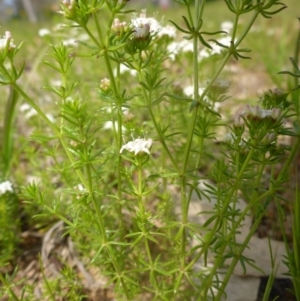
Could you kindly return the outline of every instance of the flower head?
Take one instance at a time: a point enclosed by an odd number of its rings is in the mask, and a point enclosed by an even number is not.
[[[140,13],[139,17],[135,17],[131,19],[131,23],[134,28],[134,34],[135,38],[139,38],[141,34],[143,36],[141,37],[146,37],[149,33],[150,32],[160,38],[163,36],[168,36],[171,38],[175,38],[176,36],[176,29],[173,27],[169,25],[165,27],[162,26],[159,21],[158,21],[154,18],[146,16],[146,11],[142,9],[141,15]]]
[[[280,119],[281,115],[281,111],[279,108],[275,108],[267,110],[268,109],[262,109],[261,107],[257,106],[254,107],[247,105],[246,110],[242,114],[247,116],[247,118],[257,119],[272,118],[273,120],[277,120]]]
[[[143,138],[140,138],[133,140],[122,146],[121,150],[120,148],[120,153],[122,153],[124,149],[135,154],[134,155],[142,154],[147,153],[149,156],[150,154],[150,150],[153,142],[152,139],[148,139],[146,140]]]
[[[103,91],[107,91],[110,87],[110,80],[107,78],[105,78],[101,80],[100,83],[100,87]]]
[[[137,39],[144,39],[148,37],[150,31],[150,27],[149,23],[144,23],[146,24],[140,23],[139,25],[134,28],[134,37]]]
[[[6,31],[5,34],[1,40],[0,38],[0,51],[4,50],[6,47],[8,42],[9,47],[8,45],[8,50],[12,50],[11,49],[16,47],[16,46],[13,42],[12,36],[10,32],[8,31]]]
[[[183,40],[179,42],[173,42],[168,45],[168,53],[171,60],[175,60],[175,58],[178,54],[182,52],[184,53],[189,52],[193,52],[193,44],[191,41],[187,40]]]
[[[1,183],[0,184],[0,195],[2,195],[6,193],[6,192],[10,192],[13,193],[13,187],[11,182],[9,181],[5,181]]]

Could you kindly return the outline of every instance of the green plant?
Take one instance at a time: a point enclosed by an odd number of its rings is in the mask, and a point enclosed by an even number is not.
[[[1,53],[0,68],[2,85],[8,85],[36,111],[43,124],[37,127],[30,138],[40,145],[41,155],[52,158],[51,165],[43,163],[42,167],[47,169],[47,176],[38,184],[33,182],[22,189],[22,197],[39,209],[35,217],[56,217],[64,222],[66,234],[70,235],[85,258],[90,258],[89,264],[99,268],[113,286],[118,300],[134,300],[148,294],[152,300],[220,300],[236,265],[241,264],[246,271],[247,265],[255,266],[252,260],[242,253],[256,230],[269,202],[279,194],[288,178],[288,171],[299,146],[299,139],[291,146],[282,146],[277,142],[279,136],[298,136],[297,128],[287,128],[284,119],[293,119],[297,113],[288,99],[289,92],[271,92],[264,95],[259,106],[247,106],[243,112],[235,116],[233,124],[227,124],[215,107],[220,103],[228,101],[229,84],[220,78],[225,66],[233,59],[238,60],[248,59],[251,50],[240,46],[258,17],[269,18],[284,9],[285,5],[277,0],[237,1],[225,0],[226,6],[235,18],[231,32],[203,30],[206,1],[177,0],[186,10],[182,25],[172,20],[173,28],[163,27],[153,18],[147,18],[144,12],[129,23],[124,21],[132,11],[126,9],[128,1],[106,0],[65,1],[61,5],[61,13],[68,20],[67,27],[87,34],[87,38],[77,40],[79,48],[53,42],[45,64],[61,82],[46,85],[44,94],[50,92],[57,105],[53,122],[45,110],[19,83],[24,67],[16,68],[14,58],[19,49],[7,38]],[[192,93],[173,85],[171,72],[180,59],[180,53],[170,60],[170,47],[174,37],[174,27],[184,40],[176,43],[174,52],[191,45],[192,51],[185,59],[191,65]],[[193,191],[201,198],[210,198],[216,202],[214,210],[198,214],[210,214],[210,218],[203,224],[191,222],[188,215]],[[97,72],[92,85],[80,91],[86,76],[83,72],[82,82],[74,81],[74,71],[82,58],[98,63],[96,68],[104,67],[106,75],[101,79]],[[241,243],[236,238],[245,217],[253,213],[256,219],[246,238]],[[225,127],[229,135],[220,148],[212,152],[219,127]],[[60,291],[45,278],[47,289],[53,300]],[[238,24],[245,14],[252,16],[237,35]],[[247,201],[247,206],[242,212],[236,208],[241,196]],[[124,66],[137,76],[130,79],[122,73]],[[177,217],[173,210],[178,202],[181,214]],[[202,83],[202,69],[207,71],[206,82]],[[169,188],[172,183],[176,188],[176,193],[171,193]],[[220,269],[225,266],[227,270],[221,279]],[[282,167],[280,173],[275,173],[278,163]],[[199,261],[202,265],[201,269],[194,269]],[[209,169],[204,175],[199,172],[204,168]],[[8,142],[4,142],[5,149],[11,148]],[[67,278],[73,277],[66,269]],[[205,188],[198,186],[203,180]],[[196,241],[192,248],[190,240]],[[269,177],[265,183],[266,173]]]

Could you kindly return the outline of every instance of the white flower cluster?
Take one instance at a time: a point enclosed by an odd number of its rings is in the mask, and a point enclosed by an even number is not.
[[[2,195],[8,192],[14,193],[13,192],[13,187],[11,182],[9,181],[5,181],[1,183],[0,184],[0,195]]]
[[[121,153],[125,150],[126,150],[135,154],[134,155],[142,154],[147,153],[149,156],[150,154],[150,150],[153,142],[152,139],[148,139],[146,140],[143,138],[139,138],[134,140],[133,140],[122,146],[121,150],[120,148],[120,153]]]
[[[140,23],[139,25],[134,28],[134,32],[133,34],[136,39],[140,39],[147,38],[149,34],[150,30],[150,25],[148,23],[142,24],[144,23]]]
[[[244,114],[242,115],[255,117],[261,119],[269,117],[275,120],[279,119],[281,115],[281,110],[278,108],[273,108],[272,110],[262,109],[261,107],[257,106],[252,107],[252,106],[247,105],[246,110],[242,113]]]
[[[179,42],[173,42],[169,44],[167,49],[169,53],[169,57],[173,60],[175,60],[176,55],[177,55],[181,52],[193,52],[193,43],[189,40],[183,40]]]
[[[9,47],[8,45],[9,49],[8,47],[9,50],[16,47],[16,46],[13,42],[12,36],[10,32],[8,31],[6,31],[5,34],[1,40],[0,38],[0,51],[4,50],[6,47],[9,40]]]
[[[140,35],[141,33],[141,29],[148,30],[152,33],[157,35],[155,36],[159,38],[163,36],[168,36],[171,38],[175,38],[176,36],[176,29],[173,27],[169,25],[164,27],[154,18],[147,18],[145,9],[143,10],[140,15],[139,17],[135,17],[131,19],[131,23],[135,31],[135,35]]]

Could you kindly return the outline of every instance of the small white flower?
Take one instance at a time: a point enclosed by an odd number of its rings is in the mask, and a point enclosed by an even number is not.
[[[137,71],[129,68],[126,65],[122,64],[120,66],[120,74],[125,74],[123,73],[129,72],[131,76],[135,76],[137,75]],[[117,77],[117,69],[115,68],[113,72],[115,77],[116,75]]]
[[[76,199],[80,199],[86,192],[87,194],[87,191],[85,187],[84,187],[81,183],[77,185],[73,188],[77,191],[79,191],[79,192],[76,197]]]
[[[75,189],[76,189],[82,192],[87,190],[85,188],[81,183],[77,185],[76,184]]]
[[[0,195],[2,195],[6,193],[6,192],[10,192],[13,193],[13,187],[11,182],[9,181],[5,181],[1,183],[0,184]]]
[[[161,28],[158,32],[157,36],[160,38],[163,36],[167,36],[171,38],[176,38],[177,35],[176,28],[172,26],[168,25],[166,26]]]
[[[31,106],[29,104],[25,103],[21,105],[19,109],[20,109],[21,112],[25,112],[31,109]]]
[[[233,26],[233,23],[229,21],[225,21],[221,23],[221,30],[224,31],[228,32],[228,33],[232,30]]]
[[[183,90],[183,92],[186,96],[191,97],[195,98],[194,97],[194,86],[192,85],[188,86],[186,86]],[[200,96],[201,96],[205,89],[203,87],[199,87],[198,91],[199,95]]]
[[[118,131],[118,123],[116,120],[115,122],[111,121],[106,121],[103,126],[103,129],[106,130],[114,130]],[[122,128],[122,132],[126,132],[126,129],[123,125]]]
[[[147,140],[140,138],[133,140],[122,146],[121,150],[120,148],[120,153],[124,152],[122,151],[124,150],[128,150],[126,151],[133,152],[135,156],[136,155],[146,153],[149,155],[150,155],[150,151],[153,141],[152,139],[147,139]]]
[[[37,113],[31,106],[26,103],[25,103],[20,106],[20,111],[25,114],[24,115],[25,119],[29,119],[34,116],[38,114]]]
[[[179,42],[174,42],[170,43],[167,49],[169,54],[169,57],[173,60],[175,60],[176,55],[177,55],[181,52],[193,52],[193,44],[191,41],[187,40],[183,40]]]
[[[9,50],[16,47],[16,46],[13,42],[12,36],[10,32],[8,31],[6,31],[5,34],[1,40],[0,38],[0,51],[5,49],[6,47],[8,39],[9,41]]]
[[[38,33],[40,37],[43,37],[51,34],[51,31],[50,30],[45,28],[40,28],[42,29],[39,29]]]
[[[63,40],[62,42],[64,46],[69,46],[78,47],[78,44],[77,39],[71,38],[69,39]]]

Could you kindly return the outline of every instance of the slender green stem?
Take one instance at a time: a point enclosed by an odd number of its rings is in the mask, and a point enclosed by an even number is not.
[[[107,37],[106,41],[103,37],[103,35],[97,14],[94,14],[94,19],[96,26],[101,46],[104,50],[104,54],[103,52],[105,62],[109,76],[110,81],[112,90],[114,95],[116,107],[117,107],[117,131],[116,135],[117,137],[116,144],[116,148],[118,156],[118,169],[117,171],[118,191],[117,191],[119,203],[116,207],[118,217],[119,225],[120,235],[123,236],[125,227],[123,218],[121,200],[122,202],[122,172],[121,174],[122,168],[122,158],[119,152],[121,148],[122,144],[122,122],[123,124],[122,115],[122,101],[120,95],[119,89],[112,69],[111,62],[109,57],[108,48],[108,38],[110,34],[110,30],[111,26],[107,29]],[[100,46],[98,42],[96,44]]]
[[[165,144],[164,136],[156,120],[156,118],[151,106],[150,104],[148,107],[148,108],[151,118],[151,119],[153,123],[157,133],[158,133],[160,140],[161,143],[164,149],[172,163],[175,169],[179,172],[179,168],[178,164],[170,151],[166,143]],[[146,90],[144,93],[146,94]]]
[[[299,149],[300,143],[300,139],[298,136],[296,142],[297,143],[295,143],[287,160],[284,164],[284,165],[281,170],[277,178],[276,182],[279,182],[280,185],[280,183],[286,176],[287,172],[290,167],[293,160]]]
[[[143,170],[140,160],[140,158],[137,158],[138,162],[138,202],[142,220],[142,230],[145,236],[144,237],[145,247],[149,263],[151,266],[152,267],[153,267],[153,263],[151,253],[147,236],[147,230],[145,224],[147,222],[145,214],[145,207],[143,201]]]
[[[202,157],[202,155],[204,151],[204,139],[203,134],[200,138],[199,143],[199,156],[198,154],[197,159],[195,165],[195,170],[194,172],[195,178],[198,172],[199,167],[200,169],[200,164]],[[191,188],[189,191],[189,193],[187,199],[187,208],[189,208],[189,206],[191,199],[193,191],[193,189]],[[192,187],[194,187],[196,186],[194,185],[198,185],[199,180],[197,179],[195,179],[192,184]]]
[[[130,300],[128,287],[127,286],[122,276],[123,272],[118,263],[116,259],[115,252],[113,248],[109,243],[105,229],[105,225],[102,212],[101,211],[99,204],[97,204],[93,190],[93,186],[90,166],[87,163],[86,168],[87,175],[88,181],[88,187],[89,197],[91,201],[97,216],[96,222],[100,232],[101,236],[103,239],[103,245],[105,245],[105,249],[120,280],[125,294],[126,300]]]
[[[190,194],[188,200],[187,197],[186,187],[187,183],[186,174],[189,157],[191,149],[192,142],[194,135],[194,131],[198,114],[198,110],[199,106],[197,105],[193,111],[192,120],[189,127],[188,135],[183,158],[183,164],[180,175],[181,199],[181,226],[182,230],[181,239],[179,262],[180,266],[180,271],[174,286],[174,291],[177,291],[179,287],[183,277],[183,271],[185,270],[187,235],[186,231],[186,227],[188,220],[188,208],[189,204]],[[198,101],[199,95],[199,84],[198,55],[198,38],[197,34],[194,34],[193,41],[193,64],[194,86],[194,100]],[[200,6],[200,1],[196,1],[195,5],[194,18],[194,22],[191,14],[189,6],[187,5],[190,22],[197,25],[201,18],[201,11],[203,14],[203,7],[205,6]]]
[[[43,280],[44,281],[46,290],[47,290],[50,297],[50,300],[54,301],[56,300],[54,292],[52,287],[48,280],[48,277],[46,277],[45,272],[44,264],[43,264],[41,255],[39,252],[39,263]]]
[[[148,235],[148,231],[146,226],[147,220],[145,209],[145,206],[143,200],[143,170],[142,159],[140,158],[136,158],[138,170],[138,188],[137,186],[138,194],[138,203],[142,221],[141,220],[142,226],[142,230],[144,237],[144,244],[149,264],[150,268],[150,273],[154,272],[153,273],[153,276],[157,286],[159,286],[158,281],[156,274],[154,270],[154,266],[149,243],[149,240],[147,236]]]
[[[149,95],[146,90],[142,85],[142,88],[143,94],[147,104],[147,109],[148,109],[153,123],[160,140],[161,143],[164,149],[172,163],[175,169],[179,172],[179,168],[178,164],[175,159],[165,142],[165,139],[160,127],[157,122],[157,120],[153,111],[151,103],[152,95],[151,91],[149,91]],[[142,65],[142,60],[141,51],[139,54],[139,64],[138,62],[139,67],[138,72],[138,76],[140,81],[143,81],[141,69],[140,69]]]
[[[3,126],[3,147],[2,151],[3,167],[3,176],[6,177],[9,175],[12,155],[12,146],[13,142],[12,138],[13,132],[13,122],[17,100],[18,98],[18,94],[15,90],[11,84],[9,87],[9,95],[6,103],[5,116]],[[0,67],[2,72],[5,76],[7,78],[12,82],[13,80],[11,75],[2,63]],[[10,61],[11,66],[13,61]]]
[[[14,120],[15,110],[18,98],[18,94],[16,90],[11,86],[9,86],[9,96],[6,105],[4,122],[3,129],[3,147],[2,151],[4,167],[3,170],[3,174],[4,178],[7,178],[10,172],[11,161],[13,152],[13,140]]]

